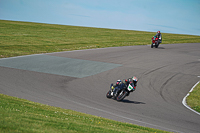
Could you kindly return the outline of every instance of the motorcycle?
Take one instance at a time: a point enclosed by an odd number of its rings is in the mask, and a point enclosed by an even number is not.
[[[155,48],[158,48],[159,44],[158,42],[158,38],[155,36],[152,37],[152,42],[151,47],[152,49],[155,45]]]
[[[127,87],[123,82],[122,84],[117,86],[113,89],[112,88],[113,84],[111,84],[110,88],[111,89],[107,92],[106,97],[110,99],[111,98],[113,98],[118,101],[122,101],[126,96],[129,96],[129,93],[135,90],[134,84],[132,83],[130,83]]]

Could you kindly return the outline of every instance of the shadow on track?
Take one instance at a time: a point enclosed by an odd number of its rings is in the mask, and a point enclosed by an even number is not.
[[[119,101],[122,102],[127,103],[140,104],[146,104],[146,103],[135,101],[125,100],[121,100],[123,101]]]
[[[159,47],[156,49],[166,49],[163,47]]]

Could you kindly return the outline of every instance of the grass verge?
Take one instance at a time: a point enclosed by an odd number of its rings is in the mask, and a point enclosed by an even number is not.
[[[86,114],[60,108],[32,102],[27,100],[17,98],[1,94],[0,95],[0,132],[2,133],[7,132],[5,133],[14,132],[26,132],[30,133],[45,132],[51,133],[60,132],[75,133],[73,132],[80,133],[85,133],[83,132],[92,133],[96,132],[113,133],[138,133],[136,132],[143,133],[166,133],[168,132],[155,129],[138,126],[132,124],[119,122],[99,117]]]
[[[85,49],[101,48],[108,47],[127,46],[140,45],[144,45],[151,44],[151,37],[155,35],[157,31],[153,32],[147,32],[128,30],[120,30],[97,28],[82,27],[74,26],[58,25],[38,23],[25,22],[13,21],[0,20],[0,56],[1,58],[25,55],[44,53],[48,53],[55,52],[76,50]],[[187,43],[200,43],[200,36],[173,34],[162,33],[163,39],[162,44]]]
[[[200,113],[200,83],[198,83],[198,85],[194,88],[192,92],[189,93],[191,94],[187,97],[186,101],[189,106],[194,110]]]

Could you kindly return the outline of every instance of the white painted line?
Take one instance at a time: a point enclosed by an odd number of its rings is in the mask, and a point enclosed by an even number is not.
[[[189,95],[189,93],[193,91],[193,90],[197,85],[200,81],[198,81],[192,88],[189,92],[183,99],[182,103],[185,107],[199,115],[200,115],[200,113],[192,109],[187,105],[186,100],[186,99]],[[198,75],[198,77],[199,77],[199,76]]]

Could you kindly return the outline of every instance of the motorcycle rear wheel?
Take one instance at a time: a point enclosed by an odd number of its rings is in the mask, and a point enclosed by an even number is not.
[[[106,95],[107,98],[112,98],[111,91],[112,90],[109,90]]]

